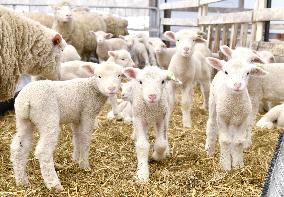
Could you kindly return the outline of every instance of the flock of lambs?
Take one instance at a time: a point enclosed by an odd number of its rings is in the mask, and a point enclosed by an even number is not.
[[[252,144],[251,133],[258,111],[265,107],[276,105],[256,125],[260,127],[271,128],[276,119],[279,126],[284,126],[284,104],[278,106],[284,99],[284,65],[274,63],[273,55],[268,52],[257,52],[250,49],[239,47],[233,50],[226,46],[219,48],[227,58],[227,62],[213,57],[207,45],[203,32],[185,29],[175,33],[170,31],[164,33],[165,37],[176,44],[176,48],[167,48],[160,38],[150,38],[142,35],[132,36],[127,35],[127,22],[116,17],[114,24],[108,25],[109,17],[84,10],[73,12],[68,4],[62,4],[54,7],[55,14],[52,28],[46,27],[20,14],[1,6],[0,11],[1,42],[0,55],[0,85],[1,91],[0,100],[6,100],[13,97],[20,74],[32,74],[34,81],[25,86],[15,100],[16,127],[17,131],[11,143],[11,159],[17,185],[28,185],[26,166],[32,146],[32,131],[35,126],[41,135],[34,154],[39,161],[42,175],[47,188],[63,189],[54,167],[53,155],[57,142],[61,124],[71,124],[73,135],[73,159],[83,169],[89,169],[89,152],[91,140],[91,134],[97,123],[96,117],[109,98],[113,110],[107,114],[108,118],[123,119],[133,124],[133,135],[137,156],[137,179],[142,182],[149,180],[149,168],[148,163],[150,147],[147,134],[148,129],[153,126],[157,132],[152,157],[156,162],[165,159],[171,153],[167,135],[170,117],[174,107],[176,91],[181,89],[182,120],[183,126],[189,129],[192,125],[190,112],[194,85],[200,87],[204,101],[202,108],[210,110],[207,124],[205,149],[210,157],[214,154],[218,135],[220,146],[220,165],[226,171],[244,166],[244,151]],[[116,99],[121,87],[121,99]],[[124,33],[116,34],[120,27]],[[213,76],[213,68],[219,71]],[[110,29],[120,23],[124,25]],[[39,80],[40,76],[50,80]],[[122,79],[129,82],[121,83]]]

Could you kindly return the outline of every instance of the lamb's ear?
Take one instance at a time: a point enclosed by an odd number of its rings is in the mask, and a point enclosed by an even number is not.
[[[166,31],[164,34],[166,38],[168,38],[170,41],[175,42],[176,42],[175,33],[171,31]]]
[[[149,44],[152,45],[153,45],[152,41],[148,41]]]
[[[108,39],[112,38],[113,36],[113,34],[111,33],[106,33],[105,38]]]
[[[89,31],[89,34],[92,35],[96,36],[96,32],[92,31]]]
[[[60,9],[60,7],[56,5],[50,5],[51,9],[54,11],[56,11]]]
[[[108,51],[108,55],[111,57],[117,58],[118,54],[117,56],[117,52],[113,51]]]
[[[252,68],[250,72],[250,73],[252,76],[261,77],[267,75],[268,73],[268,72],[264,70],[259,66],[255,66],[257,67]]]
[[[226,45],[222,45],[220,48],[221,51],[226,57],[231,58],[233,50],[227,46]]]
[[[55,46],[61,43],[62,39],[61,35],[57,34],[52,38],[53,45]]]
[[[211,57],[207,57],[206,60],[209,65],[218,70],[222,70],[223,66],[223,61],[220,60],[216,58]]]
[[[94,74],[94,70],[95,70],[94,66],[93,66],[90,64],[85,64],[81,66],[83,67],[82,68],[86,71],[88,72],[86,73],[93,75]]]
[[[198,36],[195,40],[196,43],[205,43],[208,42],[204,39]]]
[[[251,63],[256,64],[265,64],[265,62],[262,58],[257,55],[254,55],[251,60]]]
[[[165,75],[166,80],[175,82],[177,84],[182,84],[182,82],[178,79],[177,79],[172,71],[167,70],[163,70],[163,71]]]
[[[144,42],[144,38],[142,37],[137,37],[137,40],[142,43]]]
[[[123,39],[124,40],[125,40],[124,36],[120,35],[119,34],[119,38]]]
[[[136,79],[138,73],[140,69],[136,68],[128,67],[124,69],[123,72],[123,73],[127,78]]]
[[[206,33],[202,31],[198,31],[197,34],[202,37],[208,35]]]

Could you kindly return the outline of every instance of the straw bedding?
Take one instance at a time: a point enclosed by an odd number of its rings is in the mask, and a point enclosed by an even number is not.
[[[136,171],[136,158],[134,145],[130,137],[132,131],[131,126],[123,123],[107,120],[105,115],[109,107],[105,107],[99,118],[99,128],[93,131],[90,155],[91,171],[81,170],[71,159],[72,148],[70,126],[63,125],[59,143],[55,153],[56,168],[65,191],[61,193],[56,193],[45,188],[41,175],[38,161],[31,155],[28,164],[28,172],[31,188],[16,187],[9,158],[9,146],[15,130],[15,114],[11,112],[0,118],[0,196],[72,196],[260,196],[266,172],[277,141],[279,130],[264,130],[254,129],[253,138],[253,145],[245,155],[245,168],[227,173],[220,170],[219,165],[219,153],[210,159],[206,155],[204,149],[206,120],[208,116],[206,112],[200,109],[202,101],[200,94],[196,92],[194,98],[193,110],[192,114],[194,129],[182,129],[180,105],[176,107],[170,126],[169,135],[169,140],[172,151],[171,157],[163,162],[150,162],[150,180],[148,184],[141,185],[137,183],[133,177]],[[150,131],[150,139],[153,143],[153,131]],[[38,134],[34,132],[34,141],[38,140]]]

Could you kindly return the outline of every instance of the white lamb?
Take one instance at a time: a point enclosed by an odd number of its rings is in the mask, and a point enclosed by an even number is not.
[[[266,74],[266,72],[258,67],[243,60],[239,59],[232,59],[227,62],[219,60],[215,58],[207,58],[208,62],[211,66],[219,71],[214,78],[211,85],[209,103],[209,118],[207,123],[206,136],[207,136],[206,140],[205,149],[210,157],[215,153],[215,144],[218,136],[219,136],[220,150],[220,162],[223,169],[227,171],[231,170],[233,168],[243,167],[244,164],[243,159],[243,151],[245,147],[245,143],[247,142],[247,130],[250,120],[249,116],[252,112],[252,106],[247,87],[250,76],[260,77]]]
[[[144,44],[146,48],[148,54],[149,60],[149,64],[153,66],[155,65],[155,66],[157,65],[157,61],[155,55],[154,49],[153,46],[150,45],[149,40],[151,38],[144,33],[140,33],[136,35],[136,36],[140,42]]]
[[[35,156],[39,161],[42,175],[45,183],[48,188],[54,188],[61,191],[63,188],[57,175],[54,166],[53,157],[53,153],[56,147],[60,128],[60,124],[72,123],[73,139],[73,160],[79,163],[80,168],[86,169],[90,168],[88,157],[91,140],[91,134],[94,127],[94,122],[96,117],[109,96],[115,94],[119,90],[123,68],[115,63],[107,62],[95,67],[95,76],[88,78],[83,78],[65,81],[50,81],[46,80],[33,82],[24,87],[15,100],[15,105],[16,123],[17,131],[11,143],[11,157],[17,185],[28,185],[28,178],[26,172],[26,166],[32,146],[32,129],[34,125],[39,130],[40,138],[35,151]]]
[[[67,44],[63,51],[61,62],[65,62],[77,60],[81,60],[81,58],[74,46]]]
[[[163,159],[170,154],[170,148],[168,142],[167,131],[169,122],[170,110],[169,108],[170,102],[169,94],[167,86],[167,81],[174,79],[172,71],[162,70],[155,66],[149,66],[141,70],[134,68],[127,68],[124,73],[127,77],[132,79],[133,87],[133,123],[136,140],[135,139],[138,166],[137,167],[137,178],[141,181],[147,181],[149,177],[148,155],[150,149],[150,145],[148,141],[148,130],[153,125],[156,130],[156,140],[154,146],[154,151],[152,156],[154,160],[159,161]]]
[[[204,101],[203,104],[203,108],[206,109],[208,108],[208,103],[210,83],[210,70],[209,66],[206,61],[205,57],[209,57],[211,53],[206,45],[206,41],[199,35],[200,33],[193,30],[189,30],[185,29],[180,31],[176,33],[169,31],[165,32],[165,36],[172,41],[176,43],[176,51],[171,60],[168,70],[172,71],[175,75],[182,83],[182,117],[183,127],[188,127],[189,129],[192,125],[190,112],[191,108],[193,89],[194,82],[199,82]],[[173,84],[172,90],[172,94],[175,95],[175,90],[177,88]]]
[[[122,114],[120,114],[125,122],[128,123],[132,123],[132,118],[133,116],[132,111],[132,107],[133,95],[132,97],[133,88],[132,81],[129,81],[129,82],[121,84],[121,90],[122,88],[121,94],[122,100],[119,104],[117,108],[118,109],[117,112]],[[114,117],[113,111],[109,111],[107,115],[108,119],[113,119]]]
[[[130,53],[135,64],[138,68],[143,68],[147,65],[150,65],[149,61],[149,57],[147,51],[147,50],[144,44],[140,42],[138,38],[134,36],[126,35],[128,36],[121,36],[119,37],[125,40],[127,44],[128,50]]]
[[[97,64],[92,62],[76,61],[70,61],[61,64],[61,76],[60,80],[68,80],[78,78],[86,78],[90,77],[94,75],[94,67],[99,64]],[[113,62],[123,67],[127,67],[128,66],[132,67],[135,66],[135,65],[132,59],[129,52],[125,50],[119,50],[115,51],[109,51],[108,53],[110,57],[108,58],[107,62]]]
[[[284,67],[282,63],[264,64],[266,62],[262,58],[258,56],[255,52],[248,48],[239,47],[233,50],[226,46],[221,46],[220,48],[223,53],[229,58],[234,59],[240,59],[244,60],[248,63],[253,63],[259,66],[264,70],[268,72],[268,73],[265,77],[261,78],[256,77],[252,76],[249,80],[248,89],[252,104],[252,113],[250,119],[250,123],[247,135],[248,135],[248,141],[246,145],[246,148],[250,146],[252,142],[251,141],[251,134],[252,128],[255,122],[256,115],[259,108],[259,104],[262,100],[271,102],[276,103],[280,103],[284,101],[284,85],[283,87],[284,81]]]
[[[151,38],[149,39],[149,43],[154,49],[154,50],[158,65],[165,69],[168,69],[172,56],[175,54],[176,50],[176,48],[167,48],[166,44],[159,38]]]
[[[105,61],[106,61],[109,57],[108,51],[112,51],[122,49],[127,49],[127,45],[125,41],[123,39],[119,38],[112,38],[113,36],[114,35],[110,33],[106,33],[103,31],[99,31],[95,32],[89,32],[96,36],[97,47],[96,52],[100,62]]]
[[[276,124],[278,128],[284,128],[284,104],[280,104],[282,105],[278,105],[272,108],[258,121],[256,125],[257,127],[270,129],[274,128],[274,123]]]

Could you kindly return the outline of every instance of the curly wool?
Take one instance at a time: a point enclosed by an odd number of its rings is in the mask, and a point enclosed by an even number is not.
[[[21,73],[25,73],[33,75],[40,75],[49,79],[58,79],[58,70],[60,63],[61,50],[65,47],[62,44],[61,49],[57,49],[53,44],[52,39],[57,33],[45,27],[36,22],[2,6],[0,6],[0,29],[1,27],[0,42],[1,49],[0,52],[0,62],[1,66],[0,73],[0,87],[1,91],[0,96],[0,100],[6,100],[13,97],[17,82]]]

